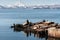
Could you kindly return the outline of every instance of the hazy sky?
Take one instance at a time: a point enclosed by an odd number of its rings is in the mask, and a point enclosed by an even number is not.
[[[0,0],[0,5],[7,5],[12,4],[19,3],[20,0]]]
[[[6,5],[18,3],[20,2],[21,4],[28,5],[42,5],[47,4],[45,5],[50,4],[60,4],[60,0],[0,0],[0,5]]]

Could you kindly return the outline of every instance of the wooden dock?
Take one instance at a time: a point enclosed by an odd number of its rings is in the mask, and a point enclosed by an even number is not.
[[[34,23],[28,21],[28,20],[23,24],[12,24],[14,25],[10,27],[13,28],[17,30],[27,31],[27,30],[32,32],[36,32],[42,35],[52,36],[50,35],[55,33],[52,33],[55,31],[52,32],[52,28],[54,28],[58,29],[59,28],[60,30],[60,24],[53,22],[51,22],[43,20],[42,22],[38,22]],[[56,33],[60,35],[60,31],[56,31],[54,32],[58,32]],[[48,32],[50,32],[51,30],[51,33]],[[51,29],[49,29],[50,27]],[[54,35],[53,37],[55,37]],[[57,36],[56,35],[56,37],[57,37]],[[60,37],[60,36],[59,35],[59,37]]]

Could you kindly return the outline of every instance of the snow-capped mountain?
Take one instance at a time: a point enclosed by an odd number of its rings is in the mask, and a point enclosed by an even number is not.
[[[56,9],[56,8],[60,9],[60,5],[38,5],[40,6],[34,5],[36,6],[32,5],[34,6],[27,6],[21,3],[17,3],[13,4],[7,5],[2,6],[4,5],[0,5],[0,10],[1,8],[4,9],[16,8],[29,8],[40,9],[42,8],[47,9]]]
[[[26,6],[24,4],[20,3],[15,3],[15,4],[3,5],[5,6],[1,5],[0,4],[0,8],[24,8]]]
[[[5,6],[8,8],[18,8],[26,6],[25,5],[21,3],[16,3],[14,4]]]

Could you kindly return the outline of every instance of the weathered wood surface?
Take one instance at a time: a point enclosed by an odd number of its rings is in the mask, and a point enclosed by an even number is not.
[[[51,37],[60,38],[60,29],[53,28],[49,28],[48,31],[48,35]]]

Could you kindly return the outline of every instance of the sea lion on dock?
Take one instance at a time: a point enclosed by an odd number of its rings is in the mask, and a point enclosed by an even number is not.
[[[28,25],[29,24],[29,20],[26,20],[26,22],[22,24],[24,25]]]

